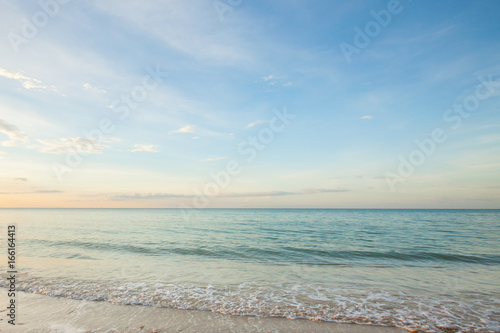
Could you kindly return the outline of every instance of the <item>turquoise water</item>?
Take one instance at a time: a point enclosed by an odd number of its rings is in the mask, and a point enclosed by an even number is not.
[[[5,239],[8,224],[17,224],[19,289],[53,296],[128,304],[214,311],[223,313],[315,319],[340,322],[388,325],[427,331],[439,331],[439,327],[454,327],[463,331],[500,331],[500,210],[370,210],[216,209],[189,211],[170,209],[0,209],[2,247],[6,248]]]

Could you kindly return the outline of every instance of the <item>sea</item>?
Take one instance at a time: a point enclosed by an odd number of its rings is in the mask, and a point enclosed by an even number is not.
[[[375,209],[208,209],[196,210],[170,209],[0,209],[0,245],[3,250],[0,287],[7,288],[7,232],[9,224],[16,226],[16,262],[18,290],[56,297],[133,305],[139,307],[161,307],[215,312],[230,315],[243,315],[391,326],[426,332],[500,332],[500,210],[397,210]]]

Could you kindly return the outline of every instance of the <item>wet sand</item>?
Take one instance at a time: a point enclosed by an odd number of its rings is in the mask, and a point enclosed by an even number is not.
[[[102,302],[83,301],[17,292],[16,327],[7,323],[6,311],[0,312],[0,332],[40,332],[75,333],[105,332],[109,333],[136,332],[150,333],[155,332],[290,332],[332,332],[355,333],[396,333],[407,332],[401,329],[387,327],[363,325],[340,324],[303,320],[293,320],[282,318],[269,318],[242,316],[232,316],[203,311],[183,310],[142,306],[132,306],[118,305]],[[6,289],[0,289],[0,303],[3,310],[8,303]]]

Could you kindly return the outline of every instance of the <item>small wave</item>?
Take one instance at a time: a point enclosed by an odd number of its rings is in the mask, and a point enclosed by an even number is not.
[[[65,259],[73,259],[90,260],[99,260],[99,259],[91,257],[86,255],[78,254],[69,254],[65,256]]]
[[[366,251],[339,251],[292,247],[286,246],[281,248],[277,247],[269,248],[259,248],[247,246],[233,247],[224,246],[216,247],[178,247],[173,244],[169,246],[154,243],[150,244],[137,245],[119,244],[84,241],[31,240],[37,243],[42,243],[50,247],[64,247],[84,249],[92,249],[102,251],[113,251],[138,254],[149,256],[162,256],[172,254],[184,256],[194,256],[234,260],[239,260],[263,262],[271,262],[279,264],[288,263],[299,264],[303,263],[321,265],[346,265],[361,261],[388,260],[395,262],[456,262],[487,265],[493,265],[500,264],[500,255],[484,254],[467,255],[429,252],[388,252]]]
[[[32,277],[26,277],[18,286],[18,290],[51,296],[93,301],[104,301],[117,304],[176,308],[181,309],[204,310],[233,315],[246,315],[329,321],[341,323],[366,324],[394,326],[411,330],[440,332],[442,327],[447,327],[456,331],[494,331],[499,328],[500,315],[497,310],[500,301],[490,298],[468,297],[419,297],[393,293],[385,291],[373,291],[354,289],[333,289],[295,285],[270,284],[262,285],[247,283],[231,287],[202,286],[164,283],[117,283],[50,280]],[[1,280],[0,287],[7,287],[7,283]]]

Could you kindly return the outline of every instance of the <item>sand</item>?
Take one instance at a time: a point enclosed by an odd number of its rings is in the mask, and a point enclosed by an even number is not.
[[[316,322],[305,320],[293,320],[282,318],[268,318],[244,316],[232,316],[203,311],[182,310],[141,306],[116,305],[105,302],[96,302],[57,298],[41,295],[17,292],[17,300],[16,327],[7,323],[8,318],[4,309],[8,303],[6,289],[0,289],[0,305],[3,310],[0,314],[0,332],[49,332],[72,333],[101,332],[142,332],[147,333],[158,332],[333,332],[356,333],[400,333],[405,331],[401,329],[386,327],[363,325],[356,325]]]

